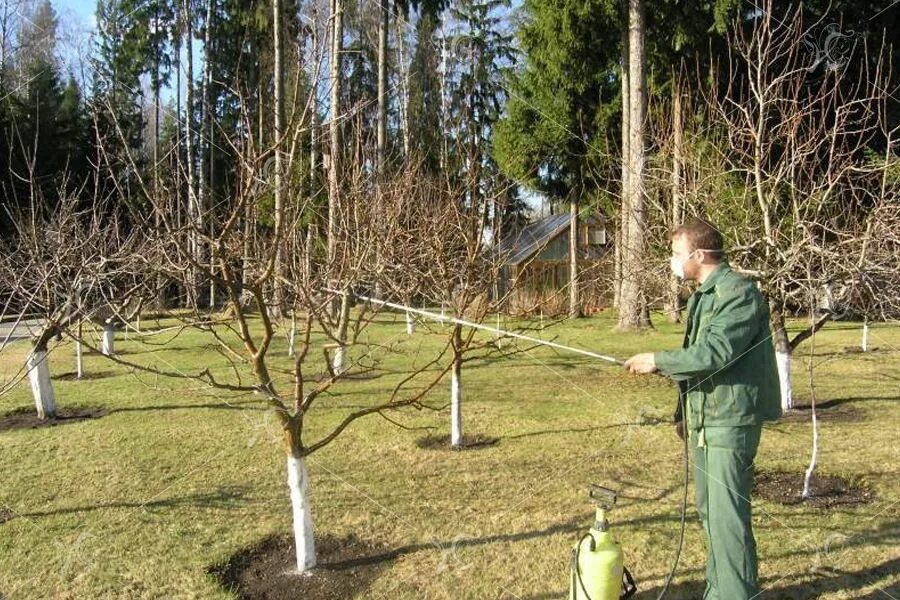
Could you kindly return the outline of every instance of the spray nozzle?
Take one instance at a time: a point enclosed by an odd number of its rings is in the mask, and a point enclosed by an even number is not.
[[[595,484],[591,484],[589,490],[589,496],[592,502],[599,507],[605,509],[609,509],[616,504],[617,496],[617,491]]]

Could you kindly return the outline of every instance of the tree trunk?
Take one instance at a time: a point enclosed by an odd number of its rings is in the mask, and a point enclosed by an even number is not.
[[[645,30],[643,4],[642,0],[629,0],[629,137],[629,158],[627,162],[629,195],[624,218],[624,235],[626,243],[622,255],[623,278],[619,309],[619,329],[632,330],[648,326],[643,272],[644,264],[645,209],[644,205],[645,183],[644,179],[646,115],[646,95],[644,34]]]
[[[338,346],[336,349],[332,364],[333,369],[336,374],[342,374],[345,369],[347,341],[351,308],[351,294],[349,289],[345,289],[341,295],[340,308],[338,317],[337,332]]]
[[[809,379],[811,395],[812,444],[812,448],[810,462],[804,476],[804,484],[802,494],[802,498],[806,499],[810,497],[812,477],[817,464],[818,452],[818,423],[816,411],[816,399],[814,377],[814,370],[815,366],[814,361],[810,361],[809,368]],[[811,313],[813,315],[811,347],[810,352],[811,356],[815,356],[815,312],[814,307]]]
[[[83,363],[82,325],[79,321],[77,328],[77,337],[75,341],[76,357],[76,375],[77,379],[82,379],[84,374]]]
[[[291,498],[297,569],[301,574],[316,566],[316,555],[311,506],[309,495],[309,479],[304,458],[288,454],[287,459],[287,481]]]
[[[339,214],[340,200],[341,140],[340,129],[342,81],[343,25],[343,0],[332,0],[331,80],[330,123],[330,161],[328,173],[329,188],[328,209],[328,229],[327,234],[328,262],[329,268],[334,268],[334,264],[336,245],[336,220]]]
[[[318,171],[318,148],[319,140],[318,121],[320,108],[319,105],[318,94],[313,93],[311,101],[310,122],[309,184],[308,191],[310,200],[313,201],[317,195]],[[310,63],[314,65],[314,71],[310,76],[310,81],[319,82],[320,66],[317,56],[319,46],[317,26],[313,25],[311,28],[312,42],[312,57]]]
[[[296,324],[296,312],[292,310],[291,315],[291,326],[289,331],[288,340],[288,356],[292,359],[295,355]]]
[[[54,418],[56,414],[55,396],[49,371],[47,350],[34,348],[29,358],[27,366],[34,400],[39,419],[47,419]]]
[[[200,141],[198,149],[200,156],[200,172],[198,182],[198,206],[200,213],[198,224],[200,231],[209,231],[212,240],[211,181],[211,171],[213,144],[212,137],[213,133],[211,109],[212,66],[211,62],[212,24],[214,0],[206,0],[206,22],[203,51],[204,61],[201,89]],[[209,307],[213,309],[215,302],[215,288],[212,277],[210,276]],[[210,275],[213,275],[214,266],[213,249],[212,244],[209,249],[209,255]],[[209,223],[209,227],[204,227],[203,223],[204,217]]]
[[[684,157],[683,146],[682,96],[676,79],[673,85],[673,157],[672,180],[672,218],[673,228],[681,224],[683,217],[683,205],[682,178]],[[677,323],[681,321],[680,291],[682,282],[672,273],[669,284],[669,297],[667,305],[667,312],[670,322]]]
[[[580,318],[582,315],[579,294],[578,253],[578,204],[573,197],[570,201],[569,261],[569,318]]]
[[[461,446],[462,442],[462,415],[461,411],[462,395],[461,364],[459,360],[454,361],[451,379],[451,446],[457,448]]]
[[[629,180],[629,170],[628,163],[630,156],[629,150],[630,134],[630,90],[627,4],[626,7],[626,14],[623,20],[622,37],[621,93],[622,99],[622,135],[620,212],[618,222],[614,250],[614,293],[613,306],[618,309],[621,304],[621,292],[623,276],[623,270],[622,265],[625,248],[627,244],[625,223],[628,212],[628,202],[630,195],[628,184]]]
[[[387,133],[387,112],[388,98],[387,75],[388,36],[389,18],[389,10],[390,2],[383,0],[380,6],[380,15],[378,33],[378,46],[377,67],[378,71],[377,140],[376,159],[377,163],[376,184],[384,182],[385,172]]]
[[[273,278],[274,294],[273,302],[275,315],[280,317],[283,313],[282,268],[282,250],[284,206],[283,180],[283,164],[282,147],[284,132],[284,78],[282,37],[283,13],[281,0],[272,0],[273,16],[274,76],[274,191],[275,264]]]
[[[412,313],[406,311],[406,330],[408,335],[414,334],[416,330],[416,323],[415,318]]]
[[[402,138],[402,147],[404,159],[408,157],[410,152],[410,139],[408,118],[409,100],[408,84],[409,80],[409,71],[406,56],[405,31],[406,33],[407,22],[401,10],[396,19],[396,31],[398,51],[398,91],[397,95],[399,119]]]
[[[792,351],[785,325],[784,317],[780,307],[775,301],[770,301],[771,324],[773,333],[781,392],[782,410],[787,411],[793,409],[791,373],[791,367]]]
[[[115,326],[111,321],[107,320],[104,324],[102,337],[101,348],[102,354],[106,356],[113,356],[115,352],[114,344],[115,336]]]
[[[196,193],[196,180],[194,171],[193,120],[193,46],[192,42],[193,34],[191,9],[187,0],[182,0],[182,18],[186,51],[186,71],[185,84],[186,106],[185,124],[186,166],[188,194],[188,228],[190,255],[194,264],[191,267],[191,285],[192,289],[188,290],[189,300],[189,305],[195,308],[199,307],[200,292],[199,288],[200,242],[199,237],[202,227],[199,202]]]
[[[861,347],[862,352],[867,352],[869,347],[869,342],[868,344],[869,336],[869,325],[867,317],[864,321],[862,338]]]

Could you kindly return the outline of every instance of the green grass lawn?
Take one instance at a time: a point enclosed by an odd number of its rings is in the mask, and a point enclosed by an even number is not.
[[[464,368],[464,432],[500,438],[495,446],[461,452],[420,449],[415,442],[428,432],[449,433],[449,412],[407,409],[390,415],[403,429],[376,415],[357,421],[335,442],[309,459],[316,534],[324,539],[356,537],[388,551],[402,550],[358,597],[393,599],[450,598],[540,599],[565,598],[570,548],[593,520],[585,489],[592,481],[620,490],[620,502],[610,517],[644,598],[654,598],[672,562],[678,536],[682,473],[681,446],[670,425],[675,389],[662,378],[628,376],[617,366],[544,348],[504,359],[472,362]],[[136,374],[93,353],[85,358],[89,380],[55,379],[58,407],[101,406],[110,412],[101,418],[45,428],[0,432],[0,512],[8,517],[0,526],[0,598],[232,598],[208,572],[210,567],[270,536],[289,532],[291,515],[278,422],[256,396],[213,392],[194,382]],[[845,477],[874,491],[873,503],[828,509],[755,500],[755,524],[765,598],[888,598],[900,596],[900,325],[875,325],[870,336],[873,353],[846,352],[862,338],[859,323],[832,323],[816,336],[813,358],[808,341],[799,349],[794,366],[796,403],[809,403],[808,362],[814,361],[817,400],[852,417],[821,421],[819,472]],[[320,438],[352,410],[384,399],[411,361],[424,361],[444,342],[439,330],[406,336],[402,316],[383,315],[367,334],[371,342],[396,344],[400,354],[385,355],[386,375],[342,383],[317,402],[307,419],[307,443]],[[636,352],[678,346],[682,329],[656,318],[656,331],[630,335],[614,333],[612,316],[603,314],[544,330],[543,337],[624,358]],[[167,346],[152,347],[119,337],[121,357],[189,373],[207,365],[224,378],[230,372],[205,336],[184,332]],[[812,427],[806,421],[785,421],[766,426],[757,462],[758,469],[803,471],[809,460]],[[691,504],[682,561],[671,598],[699,598],[706,548]],[[27,381],[0,399],[0,415],[33,406]],[[74,371],[73,347],[65,342],[52,352],[51,372],[57,376]],[[28,348],[18,343],[0,355],[0,378],[16,371]],[[436,406],[449,399],[449,379],[429,397]],[[280,337],[273,351],[284,356],[286,341]],[[317,352],[309,375],[322,368]]]

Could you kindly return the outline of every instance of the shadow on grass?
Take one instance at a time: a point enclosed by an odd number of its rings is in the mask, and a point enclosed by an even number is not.
[[[509,436],[503,436],[503,439],[508,440],[518,439],[546,435],[552,435],[570,433],[587,433],[623,427],[638,426],[636,427],[653,426],[663,424],[671,424],[670,420],[663,419],[648,416],[637,422],[616,423],[591,427],[533,431]]]
[[[855,571],[836,571],[832,573],[822,574],[817,578],[812,580],[780,587],[768,587],[766,581],[762,581],[763,592],[757,597],[761,600],[813,600],[827,594],[842,592],[858,592],[864,588],[873,585],[880,579],[900,572],[900,557],[876,565]],[[691,581],[670,586],[666,597],[675,600],[701,597],[705,588],[705,582]],[[857,593],[850,596],[862,600],[883,600],[896,597],[900,590],[900,584],[895,583],[862,596]],[[654,600],[661,590],[661,586],[641,590],[633,597],[637,600]],[[777,584],[783,578],[776,576],[771,578],[770,584]]]
[[[261,401],[257,400],[251,400],[249,401],[233,401],[217,403],[187,404],[167,404],[116,408],[109,410],[109,413],[146,412],[176,410],[211,409],[216,410],[251,411],[263,411],[270,410],[265,406],[261,405]],[[251,404],[255,404],[258,406],[246,406]]]
[[[71,381],[82,381],[102,379],[110,377],[115,377],[116,373],[112,371],[89,371],[84,373],[79,378],[77,372],[68,372],[52,376],[52,380]]]
[[[377,554],[349,559],[333,564],[332,568],[349,568],[394,560],[402,556],[425,550],[435,550],[446,552],[456,549],[502,543],[519,542],[543,538],[564,533],[573,534],[573,545],[576,540],[575,534],[582,532],[592,523],[591,515],[580,515],[569,520],[551,525],[543,529],[491,535],[468,538],[455,538],[451,540],[431,540],[399,547]],[[670,515],[653,515],[615,522],[618,526],[680,521],[680,513]]]
[[[222,509],[235,509],[244,506],[248,503],[245,496],[249,487],[241,486],[222,487],[212,493],[202,493],[164,499],[152,500],[144,502],[114,502],[91,505],[25,513],[20,513],[12,517],[20,516],[33,519],[37,518],[95,511],[108,509],[121,508],[148,509],[146,510],[183,507],[188,506],[221,510]]]

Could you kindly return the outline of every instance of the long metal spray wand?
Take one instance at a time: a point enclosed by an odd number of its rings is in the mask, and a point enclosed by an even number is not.
[[[507,331],[458,318],[442,315],[396,303],[386,301],[355,294],[354,296],[368,302],[430,318],[440,322],[448,322],[491,332],[502,336],[520,339],[527,341],[594,358],[619,365],[623,365],[624,361],[584,349],[567,346],[554,342],[548,341],[518,333]],[[326,292],[342,295],[346,292],[325,288]]]

